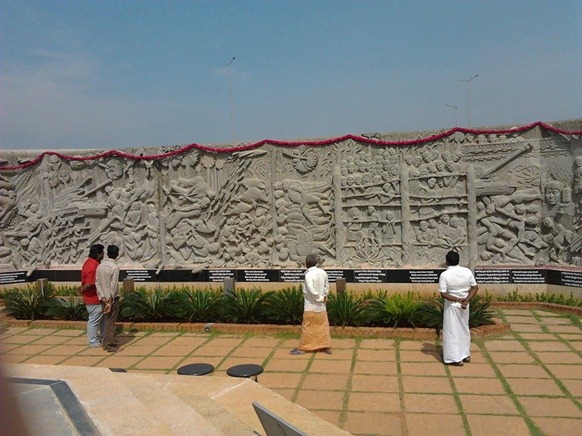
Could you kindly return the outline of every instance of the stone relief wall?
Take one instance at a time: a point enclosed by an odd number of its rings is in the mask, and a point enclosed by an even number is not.
[[[251,150],[218,153],[194,148],[164,159],[139,160],[113,156],[79,161],[49,153],[38,164],[15,170],[4,169],[38,156],[29,152],[1,152],[0,178],[0,270],[79,267],[92,243],[113,244],[120,246],[120,263],[126,267],[162,268],[275,267],[298,267],[309,252],[318,252],[329,266],[356,268],[441,267],[445,252],[455,247],[470,266],[582,265],[582,144],[579,135],[557,133],[538,127],[523,132],[478,134],[458,131],[438,140],[408,145],[388,146],[347,138],[327,145],[290,147],[267,144]],[[134,155],[150,156],[179,149],[171,148],[125,151]],[[376,134],[363,137],[386,141],[390,136]]]

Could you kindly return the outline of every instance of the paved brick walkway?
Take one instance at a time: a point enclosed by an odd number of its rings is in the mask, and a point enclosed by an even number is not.
[[[217,335],[207,334],[126,332],[118,337],[122,347],[116,355],[86,347],[85,331],[10,327],[0,333],[4,361],[8,362],[125,368],[129,371],[172,373],[185,363],[206,362],[216,366],[213,377],[226,377],[226,371],[230,366],[243,363],[258,363],[266,367],[259,379],[260,383],[292,401],[305,407],[337,426],[354,434],[379,435],[528,435],[532,434],[565,435],[579,434],[582,427],[582,325],[578,316],[565,316],[542,310],[499,309],[499,317],[512,325],[511,333],[494,339],[478,340],[472,344],[472,362],[462,367],[444,366],[440,361],[439,345],[433,341],[405,341],[389,339],[333,339],[334,355],[316,354],[290,356],[287,351],[297,345],[297,338],[250,335]]]

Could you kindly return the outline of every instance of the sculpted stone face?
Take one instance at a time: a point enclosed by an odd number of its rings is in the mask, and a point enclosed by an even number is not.
[[[545,192],[545,199],[547,203],[551,205],[555,205],[559,203],[560,199],[560,189],[556,187],[552,186],[547,186]]]

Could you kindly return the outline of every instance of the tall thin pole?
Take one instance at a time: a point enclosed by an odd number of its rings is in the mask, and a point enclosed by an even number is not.
[[[228,82],[229,104],[230,113],[231,135],[231,140],[234,145],[235,139],[234,115],[234,108],[232,94],[232,70],[231,66],[234,61],[237,57],[233,57],[227,64],[228,68]]]
[[[479,76],[479,73],[475,75],[469,79],[465,80],[461,80],[459,81],[466,82],[467,86],[467,93],[466,91],[467,97],[467,127],[470,127],[470,83],[471,81]]]
[[[454,109],[455,113],[455,127],[458,127],[458,107],[454,105],[449,104],[445,104],[445,106],[449,107]]]

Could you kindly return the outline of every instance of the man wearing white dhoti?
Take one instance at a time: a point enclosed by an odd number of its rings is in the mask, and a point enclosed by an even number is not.
[[[439,277],[439,290],[444,300],[443,327],[443,360],[446,365],[463,366],[463,362],[470,363],[470,342],[469,317],[469,303],[478,291],[478,286],[471,270],[459,265],[459,253],[450,250],[446,256],[447,269]]]

